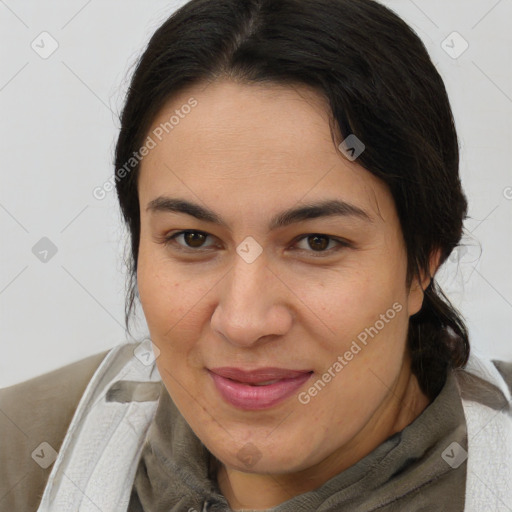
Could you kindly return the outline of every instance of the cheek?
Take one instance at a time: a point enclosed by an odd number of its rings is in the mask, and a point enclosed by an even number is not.
[[[151,338],[161,351],[162,355],[171,354],[178,360],[179,355],[189,354],[196,345],[206,321],[211,315],[211,306],[208,296],[216,284],[215,276],[191,274],[173,263],[158,250],[149,250],[140,248],[138,265],[137,278],[140,300]]]
[[[169,261],[162,257],[159,251],[145,247],[142,242],[139,254],[137,274],[137,282],[141,305],[153,340],[157,343],[172,332],[173,326],[179,326],[179,318],[184,318],[194,298],[193,289],[188,284],[172,266]]]
[[[356,269],[347,269],[334,273],[317,285],[312,286],[306,275],[302,284],[302,289],[307,290],[305,294],[305,301],[314,310],[319,312],[319,316],[334,332],[338,333],[344,337],[354,335],[357,330],[374,324],[376,320],[397,302],[405,309],[406,292],[405,286],[401,286],[402,277],[394,268],[381,261],[381,265],[361,265]]]
[[[141,304],[150,330],[155,327],[159,327],[162,322],[166,319],[169,324],[173,321],[169,315],[174,315],[176,299],[180,294],[180,283],[174,280],[162,269],[163,265],[159,264],[153,260],[144,257],[139,259],[137,273],[137,282]]]

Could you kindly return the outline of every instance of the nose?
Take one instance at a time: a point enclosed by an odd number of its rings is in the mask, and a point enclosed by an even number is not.
[[[283,336],[291,328],[293,320],[293,313],[287,302],[290,292],[286,287],[267,266],[265,258],[261,255],[255,262],[248,263],[241,258],[237,257],[232,268],[221,282],[219,301],[211,318],[211,325],[213,330],[231,344],[241,347],[246,347],[272,340],[277,336]]]

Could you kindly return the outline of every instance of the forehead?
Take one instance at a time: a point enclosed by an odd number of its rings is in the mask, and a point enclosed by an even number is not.
[[[331,199],[334,194],[348,201],[357,200],[361,206],[380,215],[393,205],[385,184],[355,162],[348,161],[336,147],[331,136],[328,103],[320,93],[306,86],[297,85],[289,86],[270,84],[240,84],[227,80],[197,84],[177,94],[161,108],[148,132],[155,145],[140,164],[139,193],[142,202],[147,202],[159,195],[179,192],[203,201],[225,199],[242,206],[254,199],[258,199],[259,207],[273,208],[274,203],[296,202],[304,198],[308,200],[324,199],[326,192]]]
[[[164,129],[163,138],[170,147],[178,144],[184,149],[192,149],[215,156],[221,153],[234,159],[238,156],[252,154],[252,160],[265,157],[278,160],[280,156],[291,158],[295,155],[298,159],[305,152],[329,149],[333,150],[328,123],[329,108],[324,98],[310,88],[298,85],[288,86],[273,84],[239,84],[226,79],[217,82],[198,84],[181,92],[165,104],[156,117],[150,131]],[[186,106],[193,99],[197,104],[186,114],[179,115],[181,111],[189,110]],[[166,124],[174,116],[172,129],[166,134]]]

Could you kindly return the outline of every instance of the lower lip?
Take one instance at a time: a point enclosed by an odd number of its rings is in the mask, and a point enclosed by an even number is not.
[[[232,405],[239,408],[249,410],[257,410],[269,408],[281,402],[293,394],[311,377],[312,373],[305,373],[295,378],[283,379],[272,384],[261,386],[255,386],[235,381],[221,376],[212,372],[209,372],[213,379],[215,386],[223,398]]]

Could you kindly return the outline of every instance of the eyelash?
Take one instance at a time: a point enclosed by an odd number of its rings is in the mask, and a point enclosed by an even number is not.
[[[333,251],[337,252],[345,248],[350,248],[354,245],[345,240],[319,233],[310,233],[308,234],[301,235],[294,240],[294,244],[313,236],[317,236],[323,238],[336,242],[338,246],[333,248],[317,251],[302,249],[298,249],[299,251],[308,253],[314,257],[323,257],[332,255]],[[194,248],[177,244],[176,240],[179,236],[187,234],[199,234],[204,235],[207,237],[212,236],[205,232],[192,230],[182,230],[171,235],[167,235],[161,238],[160,242],[166,246],[174,245],[181,251],[191,253],[196,253],[205,252],[205,248]]]

